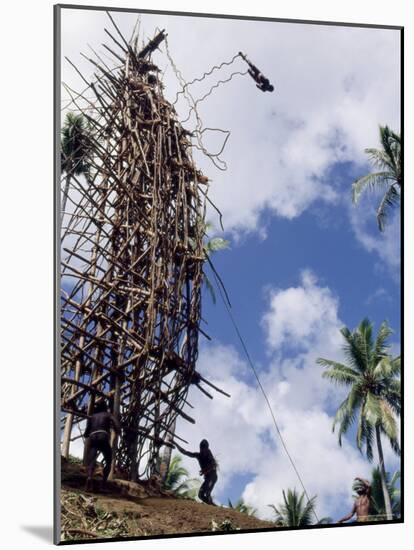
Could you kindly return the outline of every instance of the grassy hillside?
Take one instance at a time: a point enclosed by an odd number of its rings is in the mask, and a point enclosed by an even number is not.
[[[161,490],[154,484],[148,482],[136,483],[120,480],[109,482],[104,492],[101,487],[99,473],[96,477],[94,492],[84,491],[85,473],[83,466],[64,461],[62,467],[62,487],[61,496],[62,514],[61,519],[62,531],[62,540],[87,540],[117,537],[138,537],[171,534],[275,528],[273,523],[261,520],[225,507],[213,506],[191,500],[175,498],[171,493]]]

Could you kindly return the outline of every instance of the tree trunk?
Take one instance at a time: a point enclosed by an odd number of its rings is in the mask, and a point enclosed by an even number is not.
[[[121,390],[121,386],[120,377],[118,373],[115,380],[114,397],[113,414],[116,420],[120,421],[120,408]],[[108,479],[112,480],[115,478],[116,468],[116,453],[118,445],[118,440],[119,436],[114,430],[111,435],[111,445],[113,456],[112,461],[111,468]]]
[[[90,442],[89,437],[85,438],[86,437],[83,438],[84,444],[83,458],[82,461],[84,466],[88,466],[87,460],[89,453]],[[95,396],[96,395],[92,394],[88,405],[87,414],[89,418],[92,414],[93,414],[95,402]]]
[[[64,430],[62,442],[62,446],[61,453],[63,457],[67,459],[69,457],[70,445],[73,423],[74,417],[74,413],[67,413]],[[77,382],[79,381],[81,374],[82,364],[80,358],[76,362],[75,368],[74,381]],[[86,338],[82,335],[79,340],[79,348],[82,349]],[[78,387],[73,384],[71,394],[76,393]]]
[[[160,474],[163,482],[166,479],[170,465],[172,452],[172,447],[165,446],[162,457],[161,461],[160,470]],[[176,427],[176,418],[175,418],[170,428],[171,432],[167,434],[166,438],[166,442],[173,443],[174,436]]]
[[[69,192],[71,178],[70,174],[67,174],[65,180],[65,186],[63,195],[62,199],[61,214],[61,220],[63,221],[64,214],[66,206],[67,199]]]
[[[68,412],[65,421],[65,425],[63,434],[62,445],[61,453],[63,457],[67,459],[69,456],[70,444],[73,422],[73,414]]]
[[[393,518],[391,500],[389,492],[386,481],[386,473],[385,469],[383,453],[380,430],[379,426],[377,424],[376,429],[376,435],[378,454],[379,462],[379,466],[382,488],[384,499],[386,515],[386,520],[392,520]]]

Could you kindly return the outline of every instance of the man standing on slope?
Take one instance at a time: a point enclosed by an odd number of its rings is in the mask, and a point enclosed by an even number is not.
[[[338,523],[342,523],[347,521],[351,519],[356,514],[356,522],[364,522],[369,520],[370,514],[371,492],[371,486],[368,481],[358,477],[355,480],[353,488],[356,493],[358,494],[351,512],[347,515],[339,520]]]
[[[200,443],[200,452],[188,452],[176,443],[174,444],[181,453],[189,457],[195,458],[198,460],[200,467],[200,475],[204,475],[204,481],[199,490],[198,497],[207,504],[214,505],[211,495],[213,488],[217,481],[217,464],[215,459],[209,448],[209,442],[204,438]]]
[[[121,431],[119,423],[115,417],[108,412],[105,401],[101,400],[96,403],[92,416],[88,418],[86,429],[84,433],[85,438],[88,438],[88,447],[86,453],[87,476],[86,485],[86,490],[92,489],[92,480],[97,457],[100,451],[103,455],[105,463],[103,473],[103,485],[105,485],[111,469],[112,459],[112,451],[110,441],[110,429],[113,428],[118,435]]]

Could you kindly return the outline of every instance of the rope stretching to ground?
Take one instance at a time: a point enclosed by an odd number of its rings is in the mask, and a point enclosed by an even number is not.
[[[292,467],[299,481],[308,502],[310,503],[311,501],[301,476],[289,451],[283,437],[275,417],[272,407],[265,391],[259,377],[246,345],[238,327],[237,323],[233,315],[227,293],[224,288],[224,284],[218,277],[216,270],[213,268],[213,273],[218,290],[221,298],[237,335],[247,359],[256,379],[258,385],[263,395],[272,418],[276,431]],[[318,523],[319,523],[319,519],[314,508],[313,509],[313,513]],[[225,292],[225,296],[223,291],[223,289]]]

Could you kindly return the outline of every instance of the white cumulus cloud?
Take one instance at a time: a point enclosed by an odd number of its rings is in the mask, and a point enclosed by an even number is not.
[[[260,376],[278,423],[279,428],[310,496],[318,495],[318,516],[332,515],[336,518],[346,511],[347,503],[351,504],[351,488],[353,478],[358,475],[369,476],[371,466],[346,438],[339,448],[336,435],[332,433],[332,412],[344,394],[321,377],[322,369],[316,363],[317,356],[342,359],[340,329],[342,324],[338,314],[338,301],[328,287],[322,286],[312,272],[304,270],[298,286],[271,291],[269,309],[264,316],[263,324],[270,353],[268,365],[260,369]],[[220,466],[220,477],[216,492],[218,499],[226,503],[226,493],[235,474],[250,474],[252,479],[243,489],[243,499],[258,508],[261,517],[272,517],[268,503],[278,504],[281,500],[283,488],[302,488],[277,435],[263,397],[249,374],[248,365],[232,347],[215,344],[202,348],[198,367],[207,377],[230,393],[231,399],[218,395],[211,404],[195,390],[190,393],[197,427],[180,422],[180,432],[189,442],[191,448],[197,448],[200,438],[205,437],[210,441],[213,452],[217,454]],[[193,460],[185,459],[193,475],[197,475],[197,467]],[[284,354],[285,349],[291,349],[292,353]]]
[[[141,15],[141,39],[152,37],[156,28],[165,28],[168,33],[169,50],[177,67],[187,82],[199,77],[213,66],[229,60],[240,50],[246,53],[275,85],[274,93],[261,93],[249,76],[236,76],[197,105],[205,127],[229,129],[232,133],[222,156],[228,167],[226,173],[214,168],[210,161],[195,150],[196,159],[212,179],[210,196],[223,213],[226,230],[236,232],[263,231],[262,214],[267,210],[275,215],[292,219],[298,216],[317,200],[331,203],[338,200],[338,192],[329,177],[329,170],[340,160],[365,164],[364,148],[378,141],[378,124],[387,123],[398,131],[399,124],[399,32],[391,30],[229,20],[148,15]],[[107,53],[99,44],[108,40],[103,30],[112,26],[104,12],[64,10],[62,15],[63,35],[63,54],[69,56],[87,77],[96,69],[79,55],[80,51],[91,53],[88,44],[98,49],[107,62]],[[246,65],[239,57],[234,64],[215,71],[202,82],[188,87],[196,100],[202,97],[220,80],[225,80],[233,72],[246,71]],[[169,64],[163,44],[155,59],[164,71],[165,93],[170,100],[174,100],[178,89],[177,78]],[[84,84],[69,64],[63,60],[63,80],[75,89],[84,89]],[[136,20],[135,14],[117,13],[113,16],[128,38]],[[223,134],[209,131],[205,133],[207,147],[214,152],[222,148]],[[188,105],[181,95],[177,108],[182,120],[188,116]],[[184,124],[191,129],[196,122],[193,116]]]

